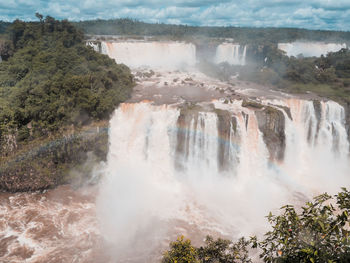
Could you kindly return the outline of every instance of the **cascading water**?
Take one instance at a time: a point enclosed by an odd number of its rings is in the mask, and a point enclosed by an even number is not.
[[[121,104],[110,121],[109,138],[110,145],[106,164],[100,164],[99,172],[104,174],[101,182],[90,189],[84,187],[78,191],[63,186],[44,193],[3,194],[0,200],[0,262],[65,262],[72,259],[77,262],[159,262],[161,254],[178,235],[184,234],[199,246],[205,235],[210,234],[235,239],[242,235],[246,236],[264,233],[268,227],[265,218],[269,211],[277,213],[280,206],[287,203],[297,204],[325,191],[331,194],[349,184],[349,143],[346,129],[344,108],[334,102],[293,99],[283,94],[264,89],[258,90],[251,84],[238,83],[234,86],[205,77],[192,70],[188,72],[156,71],[154,75],[139,73],[139,82],[129,103]],[[177,69],[195,63],[195,48],[191,44],[162,42],[106,42],[96,45],[91,42],[95,49],[133,67],[137,67],[146,64],[156,69]],[[244,64],[246,48],[230,46],[220,49],[222,59],[235,64]],[[242,96],[246,101],[253,97],[261,107],[242,105]]]
[[[345,126],[345,115],[343,107],[333,101],[316,103],[311,101],[290,100],[286,103],[290,107],[293,118],[293,122],[286,118],[286,134],[292,135],[287,137],[286,158],[284,162],[284,169],[287,171],[292,171],[296,182],[304,193],[306,189],[313,195],[318,194],[325,191],[332,192],[339,190],[339,185],[347,185],[349,164],[349,144]]]
[[[288,56],[297,56],[301,54],[305,57],[310,57],[314,56],[318,57],[322,55],[327,55],[328,52],[334,52],[338,51],[343,48],[345,48],[348,46],[344,43],[342,44],[338,43],[334,43],[312,42],[300,42],[296,41],[298,42],[288,43],[279,43],[278,46],[279,49],[285,51]]]
[[[167,232],[172,226],[169,222],[174,219],[180,220],[207,229],[218,231],[223,234],[234,235],[260,233],[265,230],[264,216],[270,211],[292,200],[302,201],[324,191],[338,191],[340,186],[348,184],[349,157],[349,144],[345,128],[344,109],[336,102],[324,102],[316,103],[312,101],[290,99],[279,101],[264,101],[265,107],[270,107],[272,112],[283,112],[284,120],[285,151],[283,160],[271,160],[270,146],[266,144],[266,135],[260,129],[262,113],[242,106],[242,101],[234,101],[228,104],[214,102],[215,108],[178,108],[174,106],[155,106],[148,102],[132,104],[123,104],[115,113],[110,123],[110,147],[107,166],[107,175],[102,185],[98,203],[99,213],[105,236],[123,249],[140,240],[148,245],[142,248],[144,253],[154,245],[167,238]],[[181,227],[178,232],[184,231]]]
[[[242,47],[238,44],[227,43],[223,43],[218,46],[216,52],[215,59],[215,63],[219,63],[226,62],[233,65],[245,65],[246,61],[246,56],[247,46]]]
[[[88,41],[87,43],[86,41],[86,45],[91,47],[97,52],[101,52],[100,47],[101,47],[99,43],[97,42],[92,41]]]
[[[116,60],[117,63],[123,63],[130,67],[135,68],[145,66],[156,68],[177,69],[195,65],[196,61],[196,50],[195,45],[189,43],[179,42],[162,42],[158,41],[148,42],[102,42],[101,45],[102,53]]]

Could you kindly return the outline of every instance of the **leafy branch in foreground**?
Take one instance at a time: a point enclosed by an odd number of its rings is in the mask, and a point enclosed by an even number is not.
[[[302,207],[301,213],[297,213],[294,207],[289,205],[282,207],[283,211],[281,215],[277,216],[270,214],[267,218],[273,229],[265,234],[265,240],[261,241],[258,245],[262,250],[261,256],[265,262],[350,262],[350,244],[348,222],[349,224],[350,194],[348,190],[343,187],[343,191],[337,194],[334,201],[329,195],[325,194],[316,197],[313,202],[307,202],[306,206]]]
[[[199,262],[203,263],[220,262],[224,262],[233,263],[237,262],[248,263],[253,261],[249,255],[250,247],[259,249],[260,253],[260,258],[265,262],[290,263],[298,263],[302,262],[313,263],[320,262],[335,263],[333,262],[342,263],[350,262],[350,233],[349,224],[350,220],[349,216],[350,210],[350,191],[342,187],[342,191],[335,195],[333,199],[329,194],[323,194],[314,198],[314,202],[307,202],[305,206],[299,212],[291,205],[282,206],[282,213],[279,215],[268,214],[267,218],[273,229],[266,233],[263,240],[259,241],[257,237],[251,237],[249,241],[244,238],[239,239],[237,243],[220,238],[216,240],[209,236],[205,239],[205,245],[199,248],[192,247],[190,241],[186,240],[186,244],[191,247],[191,250],[184,250],[182,245],[183,237],[175,242],[171,243],[169,251],[164,254],[163,263],[174,262]],[[188,251],[193,251],[192,256],[194,261],[182,261],[178,259],[181,257],[173,257],[173,255],[181,255],[182,260],[188,256]]]

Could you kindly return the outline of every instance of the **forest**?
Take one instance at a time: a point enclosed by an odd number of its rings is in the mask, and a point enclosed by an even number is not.
[[[245,66],[230,65],[226,63],[217,64],[205,59],[199,62],[198,67],[202,72],[210,76],[218,78],[224,81],[229,81],[232,76],[239,74],[239,80],[244,81],[249,81],[268,86],[289,93],[313,93],[323,97],[337,101],[341,103],[350,105],[350,50],[346,48],[342,49],[337,52],[331,52],[324,56],[318,57],[305,57],[301,56],[295,57],[293,56],[289,57],[281,50],[271,43],[260,47],[255,45],[249,45],[248,50],[248,62]]]
[[[261,84],[274,86],[286,92],[299,93],[312,92],[325,97],[341,102],[350,103],[350,53],[349,49],[342,49],[337,52],[331,52],[326,55],[318,58],[290,57],[285,56],[282,51],[269,56],[264,66],[250,70],[246,68],[240,71],[240,78],[246,80],[250,80]]]
[[[0,24],[0,31],[3,33],[0,40],[0,54],[3,60],[0,64],[0,143],[6,134],[15,134],[18,141],[28,140],[54,132],[67,125],[83,125],[93,120],[108,119],[109,115],[119,103],[124,101],[130,96],[134,83],[129,69],[123,65],[118,65],[106,55],[98,54],[91,48],[86,46],[84,40],[84,34],[67,20],[58,21],[48,15],[45,19],[42,15],[36,14],[40,22],[27,22],[16,20],[11,24]]]
[[[102,20],[99,19],[95,20],[74,22],[76,26],[81,29],[87,34],[104,35],[123,35],[146,36],[167,36],[172,39],[186,39],[191,40],[200,37],[225,38],[234,38],[236,42],[243,44],[260,44],[284,42],[289,42],[301,39],[315,41],[335,41],[350,42],[350,32],[319,30],[312,30],[292,28],[265,28],[223,27],[209,27],[199,26],[177,25],[164,24],[160,23],[156,24],[152,24],[130,19],[120,19]]]

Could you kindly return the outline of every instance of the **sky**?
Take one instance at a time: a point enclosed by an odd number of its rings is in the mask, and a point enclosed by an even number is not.
[[[172,0],[74,0],[67,1],[58,0],[0,0],[0,20],[11,21],[17,18],[24,20],[35,20],[35,12],[52,16],[58,19],[67,19],[75,21],[97,19],[131,18],[146,22],[214,26],[237,26],[260,27],[293,27],[313,29],[320,29],[350,31],[350,0],[305,0],[301,1],[293,0]]]

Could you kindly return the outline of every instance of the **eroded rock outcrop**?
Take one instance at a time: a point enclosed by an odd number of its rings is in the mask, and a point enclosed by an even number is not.
[[[285,119],[284,115],[282,111],[276,108],[270,106],[266,106],[263,110],[255,112],[258,121],[259,129],[263,134],[263,138],[266,145],[269,151],[271,160],[283,160],[286,145],[285,128]]]
[[[218,121],[219,145],[218,154],[218,159],[219,171],[229,171],[238,161],[237,156],[232,156],[231,150],[231,146],[229,142],[231,142],[234,140],[238,140],[239,136],[237,130],[237,120],[235,116],[231,112],[220,110],[216,110]]]
[[[41,190],[54,187],[61,184],[79,180],[83,177],[88,178],[91,171],[84,171],[86,162],[93,155],[96,162],[106,160],[108,149],[108,135],[106,126],[104,127],[91,127],[88,129],[57,137],[51,140],[47,138],[32,142],[31,145],[19,146],[16,152],[12,151],[8,156],[2,155],[0,161],[0,191],[7,191],[12,192]],[[73,167],[77,172],[73,175],[70,171]]]

